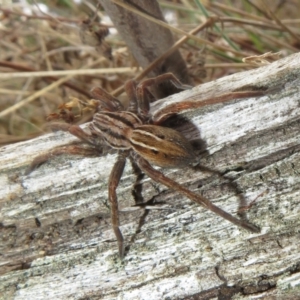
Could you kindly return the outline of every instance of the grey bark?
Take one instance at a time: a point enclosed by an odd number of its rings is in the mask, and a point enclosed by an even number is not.
[[[171,124],[192,141],[197,150],[200,162],[207,171],[201,172],[189,168],[164,170],[165,174],[210,199],[217,205],[235,215],[240,206],[246,205],[256,198],[255,204],[245,212],[244,217],[261,228],[261,233],[252,234],[233,225],[178,194],[146,178],[142,182],[144,200],[152,199],[161,203],[146,210],[133,208],[131,188],[135,178],[128,164],[117,192],[121,211],[121,228],[129,250],[123,262],[119,260],[116,242],[110,223],[107,195],[107,178],[117,155],[111,154],[95,158],[85,158],[66,155],[55,157],[27,176],[23,173],[34,157],[58,146],[73,142],[77,139],[66,133],[59,132],[22,143],[1,147],[0,186],[1,262],[0,293],[2,299],[229,299],[297,299],[300,293],[300,250],[299,228],[300,223],[299,188],[300,150],[299,135],[300,113],[299,96],[300,54],[295,54],[259,69],[238,73],[158,101],[151,108],[153,114],[172,103],[189,99],[197,101],[232,91],[272,89],[269,95],[253,98],[239,99],[186,112]]]

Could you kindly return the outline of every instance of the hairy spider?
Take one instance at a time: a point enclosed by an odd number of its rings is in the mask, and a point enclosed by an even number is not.
[[[189,86],[183,85],[172,73],[167,73],[154,78],[147,79],[138,84],[133,81],[129,81],[125,88],[130,100],[129,108],[126,111],[119,100],[113,97],[103,90],[99,88],[95,88],[92,92],[93,96],[99,100],[98,112],[94,114],[93,119],[89,126],[90,132],[86,132],[77,125],[61,124],[55,124],[56,129],[67,131],[89,144],[100,150],[105,144],[113,148],[118,149],[118,155],[117,160],[111,172],[108,182],[108,193],[110,202],[112,226],[117,239],[120,257],[124,258],[124,242],[120,227],[116,189],[119,183],[125,166],[126,158],[132,159],[142,171],[152,179],[176,191],[208,209],[227,220],[252,232],[260,232],[256,226],[236,218],[213,204],[207,199],[189,190],[185,187],[167,177],[161,172],[153,168],[151,164],[161,167],[177,168],[187,166],[195,162],[196,158],[192,148],[189,142],[183,135],[176,131],[159,125],[165,117],[153,121],[149,113],[150,104],[149,97],[150,93],[148,89],[150,85],[162,83],[164,81],[169,81],[179,88],[184,89],[189,88]],[[50,157],[43,157],[37,157],[32,163],[29,169],[29,172]],[[82,153],[76,148],[70,147],[63,150],[58,150],[55,154],[67,152],[72,154],[84,154],[84,149]]]

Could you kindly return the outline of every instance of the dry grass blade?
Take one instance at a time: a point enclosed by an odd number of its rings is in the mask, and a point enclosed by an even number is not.
[[[40,77],[58,76],[56,77],[63,76],[70,76],[68,79],[72,78],[72,76],[87,75],[108,74],[127,74],[131,75],[134,71],[133,68],[125,67],[121,68],[112,68],[90,69],[68,70],[60,71],[56,71],[48,70],[50,71],[28,72],[6,73],[0,73],[0,79],[4,79],[19,78],[31,77],[33,78],[37,77],[42,78]]]
[[[287,31],[296,41],[300,42],[300,37],[296,34],[287,26],[283,23],[281,21],[268,7],[264,1],[261,1],[262,4],[265,10],[270,17],[280,26],[283,31]]]
[[[247,55],[246,53],[242,53],[226,47],[220,45],[216,45],[208,40],[206,40],[188,33],[178,28],[171,26],[170,25],[166,23],[156,19],[142,12],[137,10],[133,7],[132,6],[118,0],[112,0],[112,2],[125,8],[153,22],[169,29],[172,31],[188,37],[196,42],[202,43],[202,44],[210,46],[214,48],[221,49],[219,50],[229,51],[236,55]]]
[[[32,95],[24,99],[18,103],[1,112],[0,117],[3,117],[11,113],[25,105],[36,99],[46,93],[59,86],[65,82],[69,80],[74,76],[75,76],[77,71],[72,71],[68,76],[64,77],[53,83],[38,91]],[[97,61],[85,66],[86,67],[90,67],[93,65],[98,63],[101,58]],[[17,73],[21,75],[25,73]]]

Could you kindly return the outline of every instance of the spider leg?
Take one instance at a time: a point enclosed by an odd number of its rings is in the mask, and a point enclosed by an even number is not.
[[[93,146],[93,148],[89,147],[85,147],[72,144],[73,145],[68,145],[55,148],[47,153],[40,155],[34,158],[30,165],[25,172],[25,175],[27,175],[35,169],[53,157],[64,154],[77,155],[87,156],[89,157],[93,156],[97,156],[102,153],[102,147],[95,147],[101,145],[102,140],[98,138],[97,139],[92,135],[85,132],[82,128],[78,126],[65,123],[52,123],[49,126],[52,130],[56,131],[60,130],[68,132],[75,136],[86,143]]]
[[[136,92],[137,83],[133,80],[130,80],[126,82],[124,87],[125,89],[126,94],[128,95],[129,101],[129,106],[127,109],[127,111],[131,112],[136,114],[138,111],[138,106]]]
[[[108,93],[103,89],[99,87],[96,87],[91,90],[91,93],[94,98],[100,102],[100,104],[98,108],[98,111],[104,110],[113,112],[117,111],[121,111],[125,109],[124,108],[122,104],[119,100]]]
[[[93,147],[93,148],[89,147],[89,148],[81,146],[75,145],[68,145],[64,146],[58,147],[44,154],[42,154],[34,158],[29,167],[26,169],[24,174],[27,175],[29,174],[44,163],[46,162],[53,157],[65,154],[74,155],[80,155],[86,157],[92,157],[99,156],[99,151],[98,149]]]
[[[95,145],[95,140],[93,136],[84,131],[81,127],[77,125],[73,125],[66,123],[52,123],[48,126],[54,131],[59,131],[59,130],[63,131],[68,132],[75,136],[81,140],[91,145]]]
[[[259,228],[253,225],[236,218],[230,214],[218,207],[213,204],[207,199],[199,195],[194,193],[188,189],[167,177],[162,173],[156,170],[144,159],[136,154],[135,158],[137,163],[144,173],[148,175],[152,179],[166,186],[171,189],[175,190],[181,194],[187,197],[197,203],[227,220],[236,225],[246,229],[252,232],[260,232]]]
[[[125,166],[126,160],[127,155],[128,157],[128,151],[122,151],[121,153],[120,151],[116,162],[111,172],[109,179],[108,186],[108,190],[109,198],[111,209],[111,219],[114,232],[117,239],[119,251],[120,258],[122,259],[124,256],[124,250],[125,250],[123,237],[119,227],[120,226],[119,217],[118,204],[116,190],[121,178]]]
[[[132,193],[132,195],[135,201],[135,205],[138,205],[143,203],[144,201],[142,194],[142,186],[141,182],[144,177],[144,174],[139,167],[135,162],[132,157],[133,156],[130,156],[130,160],[132,167],[134,175],[135,173],[136,179],[136,180],[133,186]]]
[[[141,114],[147,116],[149,112],[150,107],[149,102],[149,94],[151,94],[147,88],[153,85],[158,85],[164,82],[170,82],[176,87],[179,89],[188,89],[192,88],[192,86],[181,83],[172,73],[166,73],[156,77],[147,79],[144,80],[137,85],[136,91],[138,102],[138,106]]]
[[[199,108],[211,105],[227,102],[233,100],[251,97],[257,97],[261,96],[266,95],[268,91],[241,91],[239,92],[231,92],[227,93],[201,100],[202,101],[187,100],[180,102],[176,102],[172,104],[168,105],[152,115],[152,120],[155,125],[158,125],[162,123],[172,115],[180,114],[181,112],[189,110],[191,111]]]
[[[254,199],[247,205],[245,206],[243,206],[239,208],[237,213],[240,215],[243,215],[244,212],[250,209],[251,209],[252,206],[256,204],[257,200],[261,197],[269,193],[269,189],[267,189],[262,192]]]

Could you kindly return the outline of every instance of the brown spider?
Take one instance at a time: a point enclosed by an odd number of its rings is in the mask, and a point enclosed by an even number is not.
[[[147,88],[151,85],[155,84],[159,84],[167,80],[174,84],[177,88],[185,89],[190,87],[182,84],[173,74],[167,73],[154,78],[146,79],[137,85],[134,81],[129,81],[125,88],[130,100],[128,109],[124,110],[123,105],[116,99],[100,88],[95,88],[92,92],[93,96],[99,100],[98,112],[94,114],[93,121],[89,124],[90,133],[86,132],[76,125],[62,124],[55,125],[56,129],[67,131],[89,144],[100,150],[105,144],[113,148],[118,149],[118,158],[111,172],[108,183],[108,191],[111,210],[111,217],[113,229],[117,239],[120,257],[124,258],[124,243],[122,234],[120,228],[116,189],[119,183],[125,166],[126,158],[128,157],[135,162],[140,169],[152,179],[178,192],[229,221],[252,232],[259,232],[260,230],[255,226],[236,218],[213,204],[207,199],[191,191],[169,178],[159,171],[153,168],[151,164],[161,167],[167,167],[172,168],[188,166],[196,160],[192,147],[186,138],[178,132],[172,129],[159,126],[166,115],[153,121],[149,113],[149,97],[150,93]],[[31,171],[38,165],[47,160],[49,156],[37,157],[32,163],[27,174]],[[63,150],[59,150],[54,153],[59,154],[66,152],[75,154],[85,154],[85,150],[81,153],[75,148],[70,147]]]

